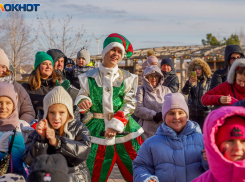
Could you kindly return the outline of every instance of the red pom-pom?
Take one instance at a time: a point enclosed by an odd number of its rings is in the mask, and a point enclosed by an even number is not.
[[[114,118],[115,118],[121,121],[124,125],[124,127],[127,123],[127,119],[125,119],[124,114],[122,111],[118,111],[114,116]]]

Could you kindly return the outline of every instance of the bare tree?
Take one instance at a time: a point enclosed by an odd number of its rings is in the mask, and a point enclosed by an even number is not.
[[[40,50],[46,51],[50,49],[59,49],[65,54],[69,57],[73,57],[79,49],[84,48],[88,48],[93,36],[93,34],[92,33],[89,39],[89,37],[85,38],[87,33],[83,26],[77,27],[76,28],[71,26],[72,16],[67,15],[67,17],[65,18],[56,20],[54,16],[50,17],[46,14],[45,19],[41,18],[37,17],[37,18],[39,22],[39,26],[37,31],[38,33],[38,45]]]
[[[18,12],[12,11],[14,12],[8,13],[7,17],[1,20],[0,30],[1,42],[3,42],[0,46],[6,53],[10,59],[14,69],[14,75],[16,75],[17,71],[18,70],[19,70],[21,65],[30,63],[31,60],[33,60],[33,54],[32,49],[33,51],[32,45],[37,38],[37,36],[31,36],[32,30],[31,26],[28,26],[25,21],[23,16],[24,15],[19,12]]]

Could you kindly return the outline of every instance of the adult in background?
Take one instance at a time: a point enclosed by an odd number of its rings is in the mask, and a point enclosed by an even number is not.
[[[19,83],[15,81],[13,72],[10,69],[10,63],[8,58],[4,51],[1,48],[0,51],[0,82],[5,82],[13,84],[16,94],[17,92],[18,98],[18,104],[17,102],[19,118],[21,120],[23,120],[29,123],[33,120],[35,119],[35,111],[34,111],[32,103],[28,93],[26,91]],[[1,93],[1,89],[0,91]]]
[[[74,101],[74,99],[77,95],[79,91],[79,90],[74,87],[71,85],[70,85],[72,81],[72,74],[70,69],[70,71],[66,71],[65,66],[72,61],[68,58],[66,56],[61,50],[57,49],[51,49],[46,52],[53,58],[54,64],[54,68],[55,72],[59,74],[61,77],[62,78],[61,83],[63,83],[65,81],[68,86],[69,84],[69,91],[68,91],[72,98]]]
[[[225,51],[225,68],[222,68],[215,71],[212,77],[211,83],[210,90],[222,83],[226,81],[227,80],[227,76],[230,68],[234,61],[235,61],[240,58],[244,57],[244,53],[239,45],[227,45]]]
[[[137,104],[134,114],[136,116],[141,119],[137,122],[143,127],[144,131],[143,135],[144,139],[146,139],[156,134],[157,129],[162,123],[163,122],[162,118],[162,114],[161,110],[165,95],[171,92],[169,88],[162,85],[164,81],[164,77],[162,74],[160,69],[156,66],[151,65],[146,68],[144,72],[143,81],[143,85],[139,87],[138,88],[136,96]]]
[[[60,84],[61,80],[61,76],[57,73],[54,70],[54,65],[53,60],[51,56],[44,52],[41,51],[36,53],[35,58],[34,69],[29,78],[28,83],[24,83],[23,86],[26,90],[30,97],[36,114],[36,119],[38,115],[38,110],[43,110],[43,99],[45,95],[55,87],[56,87],[56,80],[58,80]]]
[[[203,95],[202,100],[203,105],[216,105],[221,106],[228,105],[232,105],[238,101],[244,100],[245,96],[245,59],[239,59],[233,63],[230,69],[227,77],[227,81],[210,90]]]
[[[52,57],[54,64],[54,70],[56,71],[60,70],[59,74],[61,75],[63,80],[65,80],[66,76],[65,67],[67,63],[67,58],[66,56],[61,50],[57,49],[51,49],[47,51],[47,55],[48,54]]]
[[[190,120],[195,121],[200,125],[201,129],[203,128],[203,124],[205,120],[206,117],[211,110],[212,109],[208,106],[204,106],[202,103],[201,99],[203,95],[204,94],[209,90],[211,81],[211,71],[209,66],[205,61],[200,58],[194,58],[189,64],[188,68],[187,73],[190,79],[186,82],[185,86],[182,88],[182,92],[184,95],[188,95],[188,104],[189,110]],[[196,76],[192,76],[194,72],[196,74]]]
[[[176,74],[175,70],[173,66],[172,61],[170,58],[166,58],[161,61],[161,69],[162,73],[164,76],[164,81],[163,86],[165,86],[169,88],[170,89],[172,93],[174,93],[178,92],[179,88],[179,80],[177,75]]]

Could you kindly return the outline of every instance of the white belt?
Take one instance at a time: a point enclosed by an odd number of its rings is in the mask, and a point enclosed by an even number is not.
[[[114,114],[115,113],[102,114],[104,113],[93,113],[93,117],[99,119],[108,119],[109,121],[113,118]]]

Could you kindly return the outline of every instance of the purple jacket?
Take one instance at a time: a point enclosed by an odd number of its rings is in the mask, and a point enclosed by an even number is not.
[[[145,132],[143,133],[144,139],[150,138],[148,137],[155,135],[156,132],[158,128],[162,123],[164,121],[162,121],[157,124],[154,122],[153,118],[156,114],[157,112],[161,112],[162,110],[162,105],[164,101],[164,96],[169,93],[171,93],[170,89],[168,87],[162,86],[162,85],[164,81],[164,77],[161,72],[161,71],[157,66],[151,65],[145,69],[143,79],[143,85],[139,87],[138,88],[136,95],[137,104],[136,108],[134,112],[135,116],[139,117],[140,118],[139,123],[143,128]],[[158,85],[154,88],[152,87],[150,83],[146,77],[152,73],[156,73],[160,75],[160,79]]]
[[[233,162],[226,159],[219,150],[215,142],[215,134],[217,133],[218,127],[224,124],[225,118],[235,115],[239,115],[245,117],[245,108],[241,107],[230,106],[226,106],[216,110],[212,111],[207,117],[205,121],[203,130],[204,134],[204,143],[208,160],[209,166],[209,170],[197,178],[192,181],[195,182],[245,182],[245,160]]]

